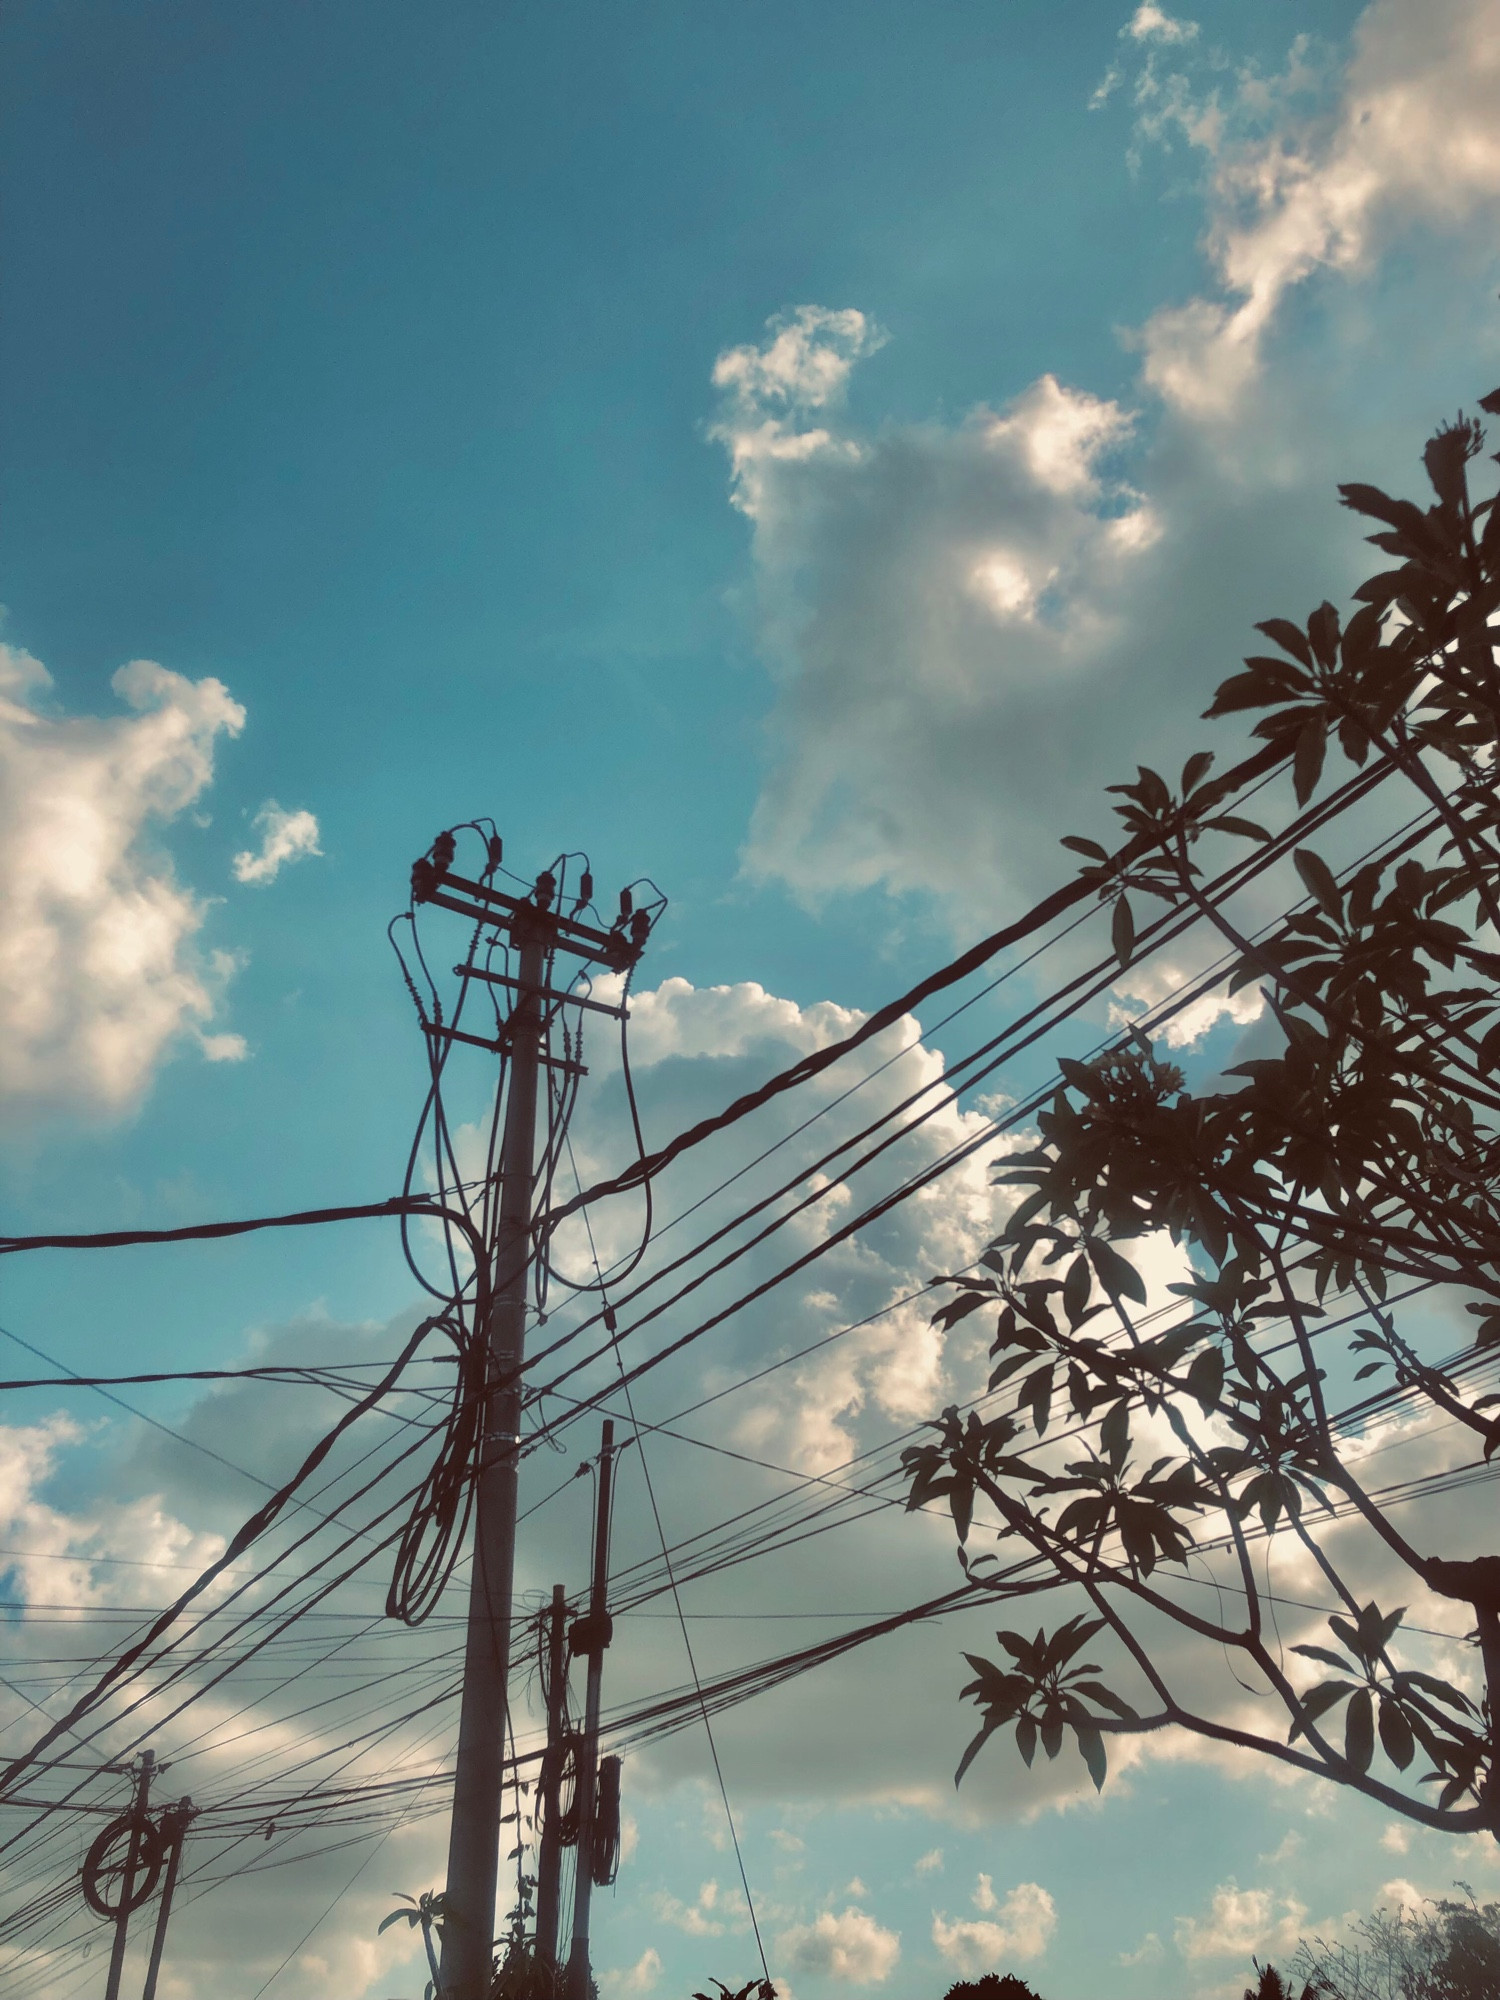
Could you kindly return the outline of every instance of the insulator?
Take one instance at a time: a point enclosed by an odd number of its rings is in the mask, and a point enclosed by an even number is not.
[[[445,873],[450,870],[455,857],[456,845],[454,834],[450,831],[444,831],[437,836],[432,845],[431,854],[433,862],[440,873]]]
[[[488,838],[487,847],[487,854],[488,866],[491,871],[497,870],[501,867],[503,859],[503,839],[497,834],[493,834]]]
[[[539,908],[548,909],[553,902],[556,890],[556,878],[552,871],[544,870],[537,877],[534,897]]]
[[[620,895],[620,904],[619,919],[622,923],[631,917],[633,909],[633,899],[631,891],[628,887],[621,890]]]
[[[411,894],[413,902],[422,903],[430,901],[436,890],[440,873],[431,860],[423,856],[413,864],[411,872]]]
[[[649,935],[651,925],[648,913],[642,909],[635,912],[631,922],[631,934],[632,942],[638,949],[643,947]]]
[[[592,902],[594,893],[594,881],[590,870],[585,869],[581,876],[579,888],[579,908],[585,907]]]

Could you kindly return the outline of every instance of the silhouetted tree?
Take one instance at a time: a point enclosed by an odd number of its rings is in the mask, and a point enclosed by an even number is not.
[[[1052,1631],[998,1633],[1003,1662],[969,1654],[981,1723],[957,1776],[994,1732],[1010,1729],[1025,1762],[1073,1738],[1099,1786],[1109,1737],[1176,1725],[1350,1787],[1424,1826],[1499,1836],[1500,1556],[1488,1550],[1487,1510],[1473,1513],[1473,1542],[1431,1550],[1407,1501],[1424,1488],[1377,1490],[1359,1456],[1358,1431],[1380,1411],[1424,1411],[1471,1446],[1441,1478],[1484,1477],[1500,1436],[1490,1384],[1500,1331],[1500,690],[1493,623],[1500,601],[1500,508],[1469,488],[1482,427],[1462,416],[1431,439],[1423,456],[1436,501],[1425,508],[1360,484],[1341,488],[1345,504],[1381,524],[1370,539],[1395,562],[1360,588],[1348,623],[1326,602],[1301,626],[1276,618],[1259,627],[1274,646],[1221,686],[1209,715],[1261,713],[1254,732],[1293,780],[1274,832],[1238,814],[1243,777],[1212,778],[1210,754],[1191,757],[1176,788],[1151,770],[1116,788],[1125,847],[1072,838],[1088,888],[1112,909],[1113,950],[1122,964],[1198,925],[1224,956],[1201,990],[1258,983],[1277,1031],[1273,1051],[1196,1090],[1138,1029],[1090,1061],[1065,1061],[1034,1151],[1005,1161],[998,1177],[1026,1194],[975,1276],[955,1277],[940,1322],[994,1313],[992,1392],[1016,1385],[1013,1407],[945,1411],[932,1442],[906,1452],[910,1505],[947,1501],[967,1574],[1003,1599],[1065,1589],[1085,1607]],[[1327,1644],[1291,1648],[1323,1672],[1310,1683],[1284,1657],[1270,1616],[1257,1541],[1289,1535],[1335,1605]],[[1277,1699],[1290,1733],[1222,1721],[1184,1694],[1159,1653],[1164,1622]],[[1391,1573],[1457,1608],[1474,1647],[1471,1687],[1411,1665],[1401,1606],[1386,1608]],[[1180,1246],[1185,1263],[1172,1312],[1147,1312],[1146,1284],[1123,1250],[1155,1236]],[[1434,1287],[1466,1303],[1473,1343],[1448,1361],[1433,1353],[1433,1312],[1420,1322],[1402,1302]],[[1330,863],[1310,843],[1337,814],[1357,808],[1363,855]],[[1106,1637],[1137,1683],[1122,1693],[1083,1655]],[[1252,880],[1276,892],[1283,917],[1263,927],[1239,891]],[[1217,1551],[1217,1597],[1186,1565]],[[1345,760],[1336,789],[1319,793],[1328,752]],[[980,1531],[998,1533],[1004,1556],[970,1554]]]
[[[1320,2000],[1329,1990],[1319,1982],[1311,1981],[1303,1983],[1299,1997],[1293,1986],[1273,1964],[1262,1966],[1257,1958],[1253,1962],[1258,1978],[1257,1986],[1244,1989],[1243,2000]]]
[[[947,1990],[944,2000],[1041,2000],[1032,1987],[1016,1975],[990,1972],[975,1980],[957,1982]]]
[[[1479,1904],[1466,1884],[1463,1901],[1439,1899],[1416,1911],[1382,1909],[1353,1925],[1353,1943],[1329,1944],[1320,1939],[1301,1942],[1294,1962],[1330,2000],[1493,2000],[1500,1991],[1500,1903]]]

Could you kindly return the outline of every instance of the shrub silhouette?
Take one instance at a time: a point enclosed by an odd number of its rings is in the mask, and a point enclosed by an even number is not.
[[[1002,1975],[991,1972],[976,1980],[956,1982],[944,1996],[944,2000],[1042,2000],[1030,1985],[1013,1974]]]

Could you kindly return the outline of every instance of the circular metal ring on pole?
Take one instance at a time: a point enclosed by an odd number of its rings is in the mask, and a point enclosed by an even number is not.
[[[133,1812],[122,1813],[104,1827],[89,1849],[82,1868],[83,1895],[90,1908],[99,1916],[112,1919],[132,1913],[143,1905],[154,1892],[166,1854],[166,1845],[159,1827],[149,1817]],[[127,1900],[125,1888],[132,1839],[136,1842],[135,1873]]]

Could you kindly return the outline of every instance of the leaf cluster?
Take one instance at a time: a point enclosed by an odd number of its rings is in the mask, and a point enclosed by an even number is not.
[[[1226,1733],[1176,1700],[1137,1633],[1143,1615],[1165,1616],[1251,1665],[1284,1704],[1290,1735],[1228,1734],[1433,1823],[1500,1832],[1500,1762],[1491,1718],[1500,1695],[1500,1560],[1422,1557],[1362,1483],[1330,1399],[1335,1379],[1433,1406],[1487,1460],[1500,1443],[1495,1397],[1472,1396],[1464,1368],[1433,1366],[1401,1329],[1392,1303],[1405,1288],[1457,1287],[1473,1320],[1475,1350],[1500,1342],[1500,690],[1492,623],[1500,612],[1500,507],[1470,490],[1483,429],[1461,414],[1422,454],[1434,498],[1425,508],[1360,484],[1340,488],[1345,505],[1380,524],[1370,539],[1393,563],[1360,588],[1347,622],[1326,602],[1302,624],[1270,618],[1257,629],[1271,643],[1221,686],[1208,715],[1252,718],[1253,736],[1283,751],[1292,799],[1275,832],[1244,816],[1208,752],[1189,759],[1175,787],[1150,768],[1112,789],[1123,845],[1069,836],[1084,882],[1109,909],[1114,956],[1128,965],[1170,925],[1204,924],[1227,955],[1226,986],[1259,985],[1279,1034],[1274,1052],[1241,1062],[1198,1090],[1137,1031],[1085,1062],[1063,1058],[1031,1151],[1005,1159],[997,1178],[1018,1196],[1007,1226],[933,1316],[946,1331],[976,1313],[994,1314],[989,1389],[1003,1407],[945,1412],[904,1456],[909,1506],[946,1502],[967,1573],[998,1591],[1062,1587],[1084,1592],[1092,1610],[1030,1640],[1001,1631],[1004,1665],[969,1655],[982,1722],[958,1775],[997,1729],[1011,1729],[1025,1762],[1073,1737],[1098,1785],[1105,1775],[1104,1735],[1168,1723]],[[1404,1613],[1383,1611],[1342,1574],[1321,1528],[1352,1511],[1423,1586],[1472,1605],[1486,1687],[1480,1698],[1392,1657]],[[1251,1538],[1295,1535],[1340,1603],[1329,1646],[1292,1649],[1334,1674],[1302,1689],[1264,1638]],[[1312,844],[1317,825],[1390,783],[1406,785],[1415,817],[1342,872]],[[1194,1613],[1161,1576],[1185,1571],[1199,1548],[1228,1553],[1246,1609],[1242,1624]],[[1281,919],[1260,935],[1240,931],[1230,902],[1238,886],[1276,866],[1296,883]],[[1156,1698],[1141,1712],[1073,1656],[1108,1627]],[[1164,1237],[1180,1247],[1189,1272],[1153,1310],[1134,1256],[1144,1241]],[[1316,804],[1332,751],[1352,775]],[[978,1519],[1013,1559],[972,1552]]]

